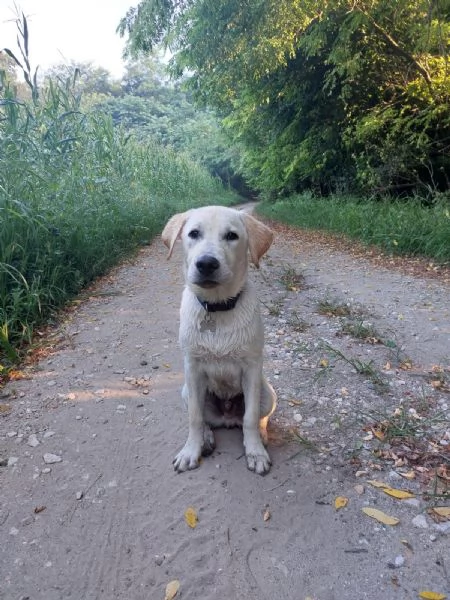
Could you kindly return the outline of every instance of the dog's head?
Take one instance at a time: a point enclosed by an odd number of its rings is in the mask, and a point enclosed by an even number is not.
[[[163,242],[168,246],[170,259],[176,239],[182,237],[185,259],[185,272],[188,285],[204,296],[219,298],[234,297],[242,288],[246,276],[249,254],[252,262],[258,267],[260,259],[269,248],[273,239],[273,233],[269,228],[253,217],[238,210],[217,206],[209,206],[174,215],[167,224],[162,233]]]

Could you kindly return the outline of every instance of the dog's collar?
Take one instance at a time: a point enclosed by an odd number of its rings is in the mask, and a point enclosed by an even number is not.
[[[231,310],[235,308],[237,302],[240,297],[242,292],[241,292],[234,297],[227,300],[215,303],[211,303],[207,301],[201,300],[197,295],[196,297],[199,302],[202,306],[208,313]]]

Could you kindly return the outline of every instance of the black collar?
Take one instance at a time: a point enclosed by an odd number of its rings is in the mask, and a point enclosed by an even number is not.
[[[236,296],[227,300],[215,303],[211,303],[207,301],[201,300],[197,295],[197,299],[204,309],[209,313],[215,312],[233,310],[242,292],[241,292]]]

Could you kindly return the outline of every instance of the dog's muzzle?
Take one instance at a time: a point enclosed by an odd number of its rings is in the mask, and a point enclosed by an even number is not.
[[[200,256],[196,261],[195,265],[199,276],[198,277],[195,283],[201,287],[213,287],[217,286],[219,282],[214,277],[216,273],[220,267],[220,262],[214,256],[205,254]]]

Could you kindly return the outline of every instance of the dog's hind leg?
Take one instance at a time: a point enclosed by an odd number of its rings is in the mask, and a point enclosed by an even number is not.
[[[267,430],[267,426],[269,418],[275,410],[277,400],[277,396],[273,388],[263,375],[260,409],[260,417],[259,427],[262,440],[264,445],[267,446],[268,441]]]
[[[215,441],[214,434],[210,426],[205,423],[204,428],[203,437],[202,456],[209,456],[214,451],[215,447]]]

